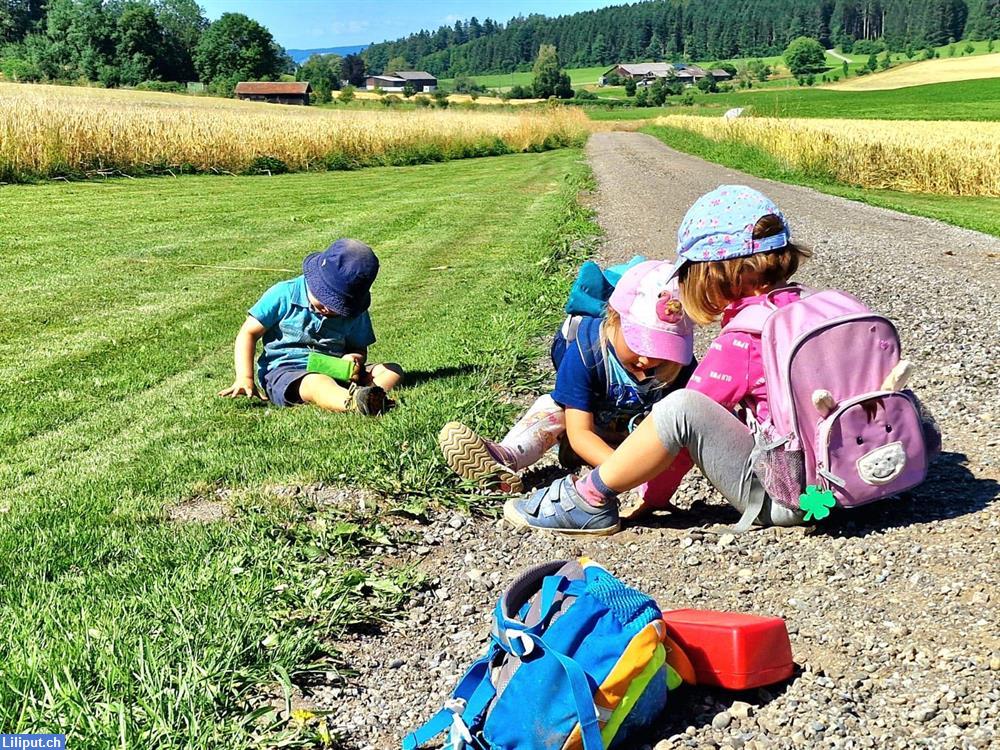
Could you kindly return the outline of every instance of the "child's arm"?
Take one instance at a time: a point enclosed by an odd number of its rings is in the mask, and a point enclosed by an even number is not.
[[[724,333],[714,340],[695,369],[687,383],[686,388],[698,391],[706,395],[729,410],[734,409],[749,392],[750,338],[746,333]]]
[[[570,445],[577,456],[590,465],[596,467],[605,461],[615,451],[594,431],[594,417],[592,412],[571,408],[565,408],[566,432]]]
[[[351,359],[355,361],[355,374],[351,379],[353,383],[361,381],[367,359],[369,345],[374,344],[376,339],[369,313],[365,311],[354,319],[345,338],[345,352],[342,356],[343,359]]]
[[[254,358],[257,342],[267,329],[253,316],[248,316],[242,326],[236,338],[234,349],[235,380],[230,387],[219,392],[219,396],[234,398],[243,395],[267,400],[266,395],[259,392],[254,379]]]

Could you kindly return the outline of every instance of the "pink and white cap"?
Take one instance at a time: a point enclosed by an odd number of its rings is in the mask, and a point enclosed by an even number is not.
[[[609,305],[621,315],[623,336],[628,347],[641,356],[689,364],[693,356],[693,323],[683,310],[677,280],[673,278],[674,264],[667,261],[645,261],[632,267],[621,277],[610,298]]]

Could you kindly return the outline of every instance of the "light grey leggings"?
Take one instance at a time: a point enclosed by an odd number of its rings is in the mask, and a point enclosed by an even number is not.
[[[694,462],[708,479],[741,514],[745,511],[748,502],[762,508],[755,522],[761,525],[794,526],[803,524],[803,513],[772,502],[756,474],[750,472],[748,490],[741,493],[746,474],[747,463],[754,446],[754,439],[747,427],[733,414],[701,392],[681,388],[669,394],[653,407],[652,416],[659,437],[665,448],[674,456],[686,447]]]

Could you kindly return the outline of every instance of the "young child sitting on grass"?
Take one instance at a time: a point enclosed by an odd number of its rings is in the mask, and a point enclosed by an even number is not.
[[[232,385],[217,395],[227,397],[257,397],[281,407],[309,403],[330,411],[378,415],[394,404],[385,393],[400,383],[404,374],[396,364],[366,364],[367,349],[376,340],[368,311],[371,300],[370,289],[379,271],[379,261],[370,247],[354,239],[339,239],[323,251],[305,257],[302,276],[274,284],[251,309],[236,338],[234,356],[236,376]],[[354,369],[349,385],[342,385],[328,375],[306,370],[311,351],[354,361]],[[254,380],[253,361],[258,339],[263,339],[263,350],[257,362],[257,377],[265,395],[260,394]]]
[[[439,434],[439,443],[449,467],[464,479],[518,493],[523,488],[520,472],[536,463],[547,450],[563,439],[559,458],[566,468],[601,465],[662,398],[684,386],[693,368],[693,325],[682,309],[677,283],[670,280],[674,265],[663,261],[644,261],[630,267],[620,277],[600,317],[589,315],[570,316],[555,337],[550,351],[557,378],[553,392],[538,399],[499,443],[482,437],[462,422],[449,422]],[[656,506],[667,504],[691,463],[686,453],[666,473],[649,477],[638,493],[645,503]],[[617,267],[606,271],[617,276]]]

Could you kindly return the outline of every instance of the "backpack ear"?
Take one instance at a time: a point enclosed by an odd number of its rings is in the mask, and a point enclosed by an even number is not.
[[[900,360],[897,364],[886,377],[881,386],[881,390],[890,391],[898,391],[903,389],[908,381],[913,369],[911,363],[906,360]]]
[[[836,407],[836,402],[830,391],[823,389],[816,389],[812,395],[812,402],[819,413],[826,418]]]

